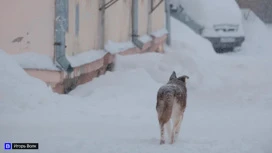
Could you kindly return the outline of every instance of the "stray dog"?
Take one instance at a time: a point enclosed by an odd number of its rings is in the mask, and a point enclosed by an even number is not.
[[[178,136],[180,130],[180,126],[183,119],[184,113],[186,107],[187,93],[186,83],[186,79],[189,79],[189,77],[185,75],[182,76],[177,78],[175,71],[173,71],[171,75],[167,84],[160,87],[157,93],[157,100],[156,109],[157,111],[160,128],[161,137],[160,140],[160,144],[164,144],[165,143],[164,132],[164,125],[166,125],[166,127],[169,138],[171,134],[171,143],[172,145],[175,141],[177,135]],[[171,123],[170,119],[172,119],[173,125],[172,130],[170,129],[171,127]]]

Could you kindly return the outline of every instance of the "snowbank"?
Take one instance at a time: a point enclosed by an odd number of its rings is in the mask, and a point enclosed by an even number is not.
[[[182,52],[185,50],[190,50],[189,54],[192,55],[192,58],[198,57],[202,58],[206,58],[206,57],[210,58],[214,58],[219,57],[214,50],[212,44],[209,40],[205,39],[201,36],[195,33],[194,31],[184,24],[180,22],[174,18],[171,18],[171,29],[175,29],[175,32],[172,33],[171,38],[174,43],[172,44],[176,45],[174,44],[178,44],[172,48],[174,48]],[[186,55],[188,54],[186,53],[185,53]]]
[[[22,111],[26,109],[33,109],[40,104],[45,104],[47,99],[53,95],[52,89],[48,87],[45,83],[38,79],[32,77],[27,74],[16,62],[11,56],[7,54],[2,50],[0,50],[0,61],[2,66],[0,68],[1,79],[0,80],[0,96],[1,100],[0,107],[0,113],[11,113],[15,110],[14,112],[18,111]],[[29,54],[32,55],[34,54]]]
[[[2,65],[0,68],[1,79],[0,80],[0,119],[4,125],[9,125],[13,127],[18,127],[18,125],[26,125],[30,126],[37,125],[45,125],[51,123],[55,124],[68,121],[72,118],[67,116],[71,115],[77,117],[81,115],[80,112],[76,106],[75,102],[79,101],[84,102],[80,98],[76,98],[68,95],[61,95],[57,94],[52,91],[51,87],[47,86],[44,82],[36,78],[29,76],[17,63],[12,57],[2,50],[0,50],[0,64]],[[0,135],[4,135],[1,132],[5,131],[0,126]],[[5,140],[0,138],[1,143]]]
[[[59,70],[53,62],[52,58],[48,56],[44,55],[34,52],[25,52],[27,53],[16,54],[11,56],[18,62],[18,64],[23,68],[32,69],[49,70],[59,71]]]
[[[177,75],[186,75],[190,76],[190,81],[188,81],[188,88],[193,89],[202,87],[206,85],[210,88],[217,88],[223,83],[215,74],[212,69],[209,68],[213,63],[208,61],[220,58],[220,56],[216,54],[210,42],[198,35],[185,25],[173,18],[171,20],[172,24],[171,28],[176,30],[172,34],[172,44],[171,48],[166,47],[166,52],[164,55],[157,53],[151,53],[135,55],[127,56],[117,56],[116,58],[115,71],[125,71],[130,69],[141,68],[145,69],[153,79],[160,83],[166,83],[170,75],[174,69],[177,73]]]

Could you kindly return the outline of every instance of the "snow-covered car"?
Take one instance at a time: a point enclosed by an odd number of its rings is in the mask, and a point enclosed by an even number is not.
[[[191,18],[200,25],[204,27],[199,34],[211,41],[216,52],[223,52],[227,50],[232,50],[236,48],[241,46],[245,39],[244,31],[242,23],[242,14],[240,9],[238,5],[235,0],[178,0],[179,5],[181,5],[182,9]]]

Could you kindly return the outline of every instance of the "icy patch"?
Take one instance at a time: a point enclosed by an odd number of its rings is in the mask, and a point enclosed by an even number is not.
[[[77,54],[78,55],[71,56],[67,56],[67,58],[70,62],[72,66],[72,67],[76,67],[86,64],[93,62],[102,58],[103,58],[106,53],[105,51],[101,50],[93,50],[89,51]]]
[[[19,54],[11,55],[17,62],[22,68],[29,69],[49,70],[59,71],[59,70],[55,65],[53,62],[52,58],[48,57],[50,56],[40,54],[35,52],[26,52]]]

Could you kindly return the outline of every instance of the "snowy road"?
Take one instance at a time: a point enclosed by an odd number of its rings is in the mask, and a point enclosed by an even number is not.
[[[252,52],[244,50],[237,54],[216,55],[208,42],[193,33],[184,26],[173,21],[173,29],[177,30],[173,34],[173,45],[165,55],[150,53],[143,55],[136,55],[124,57],[118,57],[116,72],[111,72],[77,88],[67,96],[53,95],[42,86],[32,83],[23,72],[17,73],[15,64],[12,72],[8,73],[6,77],[14,85],[6,84],[6,81],[1,81],[1,93],[7,94],[0,104],[0,143],[9,142],[28,142],[39,143],[40,150],[23,152],[55,153],[84,153],[88,152],[109,153],[140,153],[153,152],[160,153],[165,152],[182,153],[272,153],[272,131],[272,73],[271,69],[272,63],[271,57],[264,51],[259,51],[258,57]],[[188,84],[188,105],[182,125],[179,140],[173,145],[167,144],[159,146],[159,130],[155,107],[156,99],[156,93],[160,85],[165,83],[173,70],[177,71],[177,75],[188,74],[190,78]],[[7,152],[14,153],[19,151],[11,150],[7,151],[0,149],[1,153]],[[1,74],[9,69],[1,68]],[[4,56],[0,60],[1,61],[10,59]],[[30,87],[37,87],[32,91]],[[179,30],[174,26],[180,26]],[[16,89],[15,93],[10,92]],[[26,90],[27,86],[30,91]]]

